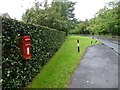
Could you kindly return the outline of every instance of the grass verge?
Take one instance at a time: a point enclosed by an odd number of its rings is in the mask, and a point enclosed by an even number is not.
[[[97,44],[101,42],[94,43],[96,41],[94,40],[93,40],[93,44],[92,43],[91,45],[91,41],[92,39],[87,37],[77,36],[68,36],[66,40],[62,46],[55,54],[50,60],[42,69],[40,72],[27,87],[28,88],[66,88],[71,75],[72,75],[72,74],[82,58],[82,57],[84,54],[87,47],[93,45],[94,44]],[[81,40],[80,41],[80,51],[78,54],[77,49],[77,39]]]

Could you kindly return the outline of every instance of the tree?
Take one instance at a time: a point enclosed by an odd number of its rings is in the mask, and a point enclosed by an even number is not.
[[[89,34],[89,32],[87,28],[89,26],[88,19],[84,20],[86,21],[81,21],[78,23],[77,24],[76,28],[70,31],[72,32],[69,33],[82,34]]]
[[[119,19],[120,15],[119,17],[120,9],[120,2],[109,2],[105,7],[99,10],[96,14],[94,18],[89,21],[89,26],[87,27],[90,31],[92,33],[99,34],[103,34],[116,35],[120,35],[120,33],[118,33],[118,29],[120,29],[119,25],[120,23],[120,17]]]
[[[28,10],[24,13],[26,14],[23,14],[22,19],[25,23],[26,22],[34,24],[42,25],[52,28],[62,31],[65,31],[67,33],[69,32],[70,28],[73,28],[76,21],[73,11],[74,11],[74,7],[75,3],[71,2],[67,2],[67,0],[60,0],[60,2],[56,2],[53,0],[52,4],[50,5],[48,5],[47,0],[45,0],[43,7],[39,5],[41,5],[41,3],[37,2],[36,1],[35,6],[30,9],[26,9]]]

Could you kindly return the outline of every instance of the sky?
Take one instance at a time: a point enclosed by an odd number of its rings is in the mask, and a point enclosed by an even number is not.
[[[77,2],[75,5],[75,11],[74,9],[75,16],[77,19],[82,20],[89,19],[93,18],[95,13],[100,9],[104,7],[106,3],[108,3],[110,1],[116,1],[114,0],[68,0],[70,1]],[[25,13],[25,12],[27,8],[32,8],[30,7],[34,6],[34,1],[36,0],[0,0],[0,13],[7,13],[9,14],[11,18],[16,18],[17,20],[21,20],[22,14]],[[48,0],[48,2],[51,2],[51,0]],[[37,0],[40,1],[44,1],[42,0]]]

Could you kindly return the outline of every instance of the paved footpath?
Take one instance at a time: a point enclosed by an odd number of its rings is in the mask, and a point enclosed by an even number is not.
[[[82,60],[81,60],[80,64],[74,72],[74,73],[71,78],[68,85],[68,88],[118,88],[118,57],[120,57],[113,49],[111,49],[108,47],[101,44],[97,44],[99,45],[95,45],[87,48],[87,50]]]

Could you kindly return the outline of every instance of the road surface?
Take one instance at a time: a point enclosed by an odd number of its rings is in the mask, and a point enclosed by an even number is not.
[[[68,88],[118,88],[118,74],[119,72],[120,73],[119,71],[118,73],[118,59],[120,57],[119,54],[116,53],[116,51],[107,46],[103,44],[103,45],[101,44],[97,44],[99,45],[95,45],[87,48],[87,50],[83,58],[80,62],[79,66],[77,68],[74,72],[71,78],[70,79],[68,86]],[[117,48],[117,47],[113,45],[117,45],[115,44],[110,44],[112,43],[108,41],[104,41],[102,42],[112,47]]]
[[[116,54],[117,52],[120,56],[120,40],[116,40],[110,39],[99,38],[95,37],[96,40],[98,40],[112,49],[116,51]]]

